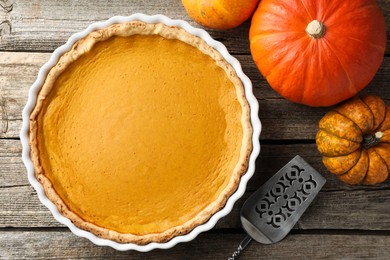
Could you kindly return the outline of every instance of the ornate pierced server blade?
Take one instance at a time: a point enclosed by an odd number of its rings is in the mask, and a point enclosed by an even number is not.
[[[250,242],[250,237],[260,243],[266,244],[270,244],[278,242],[286,236],[296,223],[311,203],[327,180],[299,156],[296,156],[247,199],[241,210],[241,222],[244,229],[249,236],[245,238],[233,255],[230,259],[234,259]]]

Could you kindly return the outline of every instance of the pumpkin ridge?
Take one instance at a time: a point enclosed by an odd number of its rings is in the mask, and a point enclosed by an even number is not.
[[[375,149],[369,148],[371,149],[367,150],[368,154],[368,167],[365,178],[363,179],[361,183],[368,185],[370,185],[380,183],[385,181],[388,177],[388,168],[385,161],[383,159],[376,151]],[[372,155],[373,157],[377,157],[381,158],[378,160],[382,161],[382,164],[384,164],[386,168],[386,174],[385,178],[381,179],[378,180],[378,175],[380,178],[382,171],[376,169],[374,177],[376,178],[375,181],[372,180],[373,176],[369,174],[370,170],[370,166],[374,166],[374,160],[372,165],[370,165],[370,153],[374,153],[377,155],[375,156]],[[367,181],[367,178],[371,178],[370,181]]]
[[[307,92],[309,91],[310,93],[310,84],[306,83],[309,81],[304,81],[303,84],[303,88],[301,93],[300,102],[302,103],[306,98]],[[302,66],[301,70],[305,72],[304,74],[306,74],[308,67],[310,68],[309,64],[312,65],[312,61],[310,58],[308,62],[304,62],[301,66]],[[310,45],[310,50],[314,49],[313,48],[313,44],[316,44],[316,41],[314,41],[311,39],[309,39],[307,46],[307,47],[304,48],[304,52],[306,52],[309,48]],[[305,38],[307,36],[306,32],[305,34]],[[316,46],[317,48],[318,50],[318,46]],[[310,36],[308,37],[310,38]]]
[[[327,7],[323,12],[321,17],[319,18],[323,21],[327,21],[327,25],[328,23],[328,19],[333,16],[335,12],[331,12],[338,9],[337,6],[335,9],[332,5],[335,1],[328,3]],[[332,7],[334,8],[331,8]]]
[[[357,8],[349,10],[349,12],[343,12],[342,16],[336,14],[336,12],[335,12],[331,14],[327,17],[328,25],[331,26],[336,23],[344,22],[346,20],[353,20],[353,18],[348,18],[348,17],[344,19],[341,18],[341,19],[338,17],[345,17],[349,15],[351,13],[359,12],[361,8],[362,9],[366,9],[373,8],[373,9],[378,8],[377,6],[372,4],[367,4],[369,5],[363,5]],[[332,17],[333,15],[338,18],[334,20],[336,21],[333,21]]]
[[[367,105],[362,98],[359,97],[359,98],[368,109],[373,116],[374,121],[375,119],[375,117],[373,112],[370,107],[370,106]],[[375,125],[375,122],[374,123]]]
[[[333,112],[334,112],[350,121],[355,127],[361,131],[361,130],[359,126],[352,120],[348,117],[342,114],[335,110],[330,110]],[[341,138],[341,137],[340,137],[331,133],[332,132],[328,132],[327,129],[323,128],[319,128],[328,134],[334,136]],[[345,137],[342,137],[344,139],[349,141],[357,143],[362,143],[360,142],[356,142],[355,140],[351,140]],[[362,137],[363,135],[363,133],[361,132]]]
[[[361,149],[361,153],[359,159],[355,165],[348,171],[344,174],[338,176],[339,179],[348,184],[360,184],[365,178],[368,171],[369,159],[368,153],[365,149]],[[365,158],[366,158],[367,162],[365,163],[360,161]],[[360,171],[358,170],[363,170],[365,167],[365,171]]]
[[[302,34],[302,36],[296,37],[296,40],[299,40],[307,36],[301,33],[303,32],[296,31],[286,32],[283,31],[275,32],[262,31],[262,33],[261,35],[257,35],[253,36],[250,40],[250,44],[254,44],[259,40],[261,39],[270,37],[270,35],[275,36],[273,35],[284,34],[282,35],[291,34]]]
[[[384,119],[381,123],[375,130],[376,131],[381,131],[383,132],[389,129],[390,129],[390,107],[386,106],[385,114],[385,118]]]
[[[371,132],[373,132],[370,134],[375,134],[376,130],[381,124],[385,119],[386,115],[386,103],[385,105],[383,101],[383,105],[384,110],[383,117],[381,116],[379,116],[383,114],[381,112],[378,108],[377,111],[377,112],[371,109],[374,108],[374,109],[381,105],[376,103],[373,105],[374,104],[369,105],[370,101],[370,96],[366,95],[360,98],[363,102],[368,108],[370,110],[374,120]],[[379,100],[381,100],[380,97]],[[376,138],[378,138],[377,135]]]
[[[280,58],[274,67],[274,69],[266,76],[267,80],[272,75],[272,71],[278,71],[278,68],[281,67],[285,66],[284,63],[288,60],[291,68],[294,68],[294,65],[302,59],[302,53],[299,52],[294,50],[295,55],[293,56],[297,57],[289,61],[288,59],[289,55],[286,54],[281,56]],[[294,46],[294,48],[290,47],[290,52],[294,49],[304,49],[303,53],[304,52],[309,49],[310,43],[310,39],[305,45],[304,43],[301,39],[305,38],[305,36],[302,36],[302,37],[295,39],[294,43],[296,44],[291,43],[290,46]],[[303,88],[304,89],[300,92],[299,99],[301,103],[304,98],[305,92],[307,90],[307,86],[308,85],[304,84]],[[281,95],[285,97],[286,95],[285,91],[282,90],[285,89],[285,82],[283,79],[283,85],[282,83],[283,88],[279,90]],[[303,63],[300,68],[301,71],[306,71],[308,66],[308,63]]]
[[[262,5],[258,5],[257,11],[261,10],[262,11],[266,14],[271,14],[269,15],[275,16],[275,18],[272,18],[274,23],[279,22],[279,21],[275,19],[276,18],[280,19],[281,22],[285,20],[285,16],[284,16],[279,13],[274,12],[273,9],[268,9]],[[280,31],[276,33],[287,33],[291,32],[298,33],[305,35],[306,35],[304,31],[303,32],[299,30],[293,31],[292,30],[288,32],[286,31]],[[304,19],[305,21],[304,17],[297,17],[299,18],[295,18],[300,20],[300,23],[305,24]],[[273,26],[267,30],[271,30],[273,34],[276,29],[275,26]],[[263,31],[263,30],[262,29],[261,34],[265,34],[263,33],[268,31]],[[258,32],[257,32],[256,36],[260,33]],[[291,29],[290,27],[289,29]]]
[[[359,90],[356,89],[352,81],[350,76],[345,68],[344,64],[342,63],[340,59],[336,53],[334,48],[330,42],[325,38],[323,38],[323,41],[331,51],[332,52],[334,56],[337,60],[345,74],[348,80],[349,84],[348,88],[350,91],[350,93],[356,94]],[[351,120],[350,117],[349,119]]]
[[[269,6],[276,6],[278,10],[278,14],[279,12],[279,8],[282,7],[283,11],[287,12],[284,14],[291,17],[295,17],[295,19],[300,19],[301,22],[306,23],[306,21],[305,17],[302,13],[299,8],[295,9],[293,8],[287,3],[285,3],[289,1],[279,0],[272,0],[267,2],[273,2],[273,3],[268,5],[266,10],[270,9]],[[285,17],[287,16],[282,16],[283,20],[285,20]],[[310,13],[307,14],[311,17]],[[305,5],[304,8],[306,8]],[[301,1],[303,0],[299,0]]]
[[[342,155],[332,156],[325,156],[324,154],[324,157],[335,157],[346,156],[350,155],[355,152],[359,150],[363,150],[361,149],[363,148],[359,147],[353,151]],[[359,159],[361,155],[362,154],[360,154]]]
[[[340,156],[332,156],[334,157],[327,156],[323,156],[323,160],[322,160],[327,169],[333,174],[340,176],[345,174],[353,168],[360,159],[360,158],[362,155],[362,149],[360,148],[348,154]],[[335,159],[341,157],[346,157],[352,154],[353,153],[357,153],[355,152],[359,151],[359,156],[354,164],[351,164],[347,169],[346,167],[342,173],[338,173],[334,171],[330,170],[330,169],[326,163],[327,162],[325,162],[328,157],[331,161],[331,159]]]
[[[315,20],[315,18],[313,18],[306,5],[305,5],[303,0],[300,0],[301,4],[304,8],[306,12],[310,19],[310,21]]]
[[[359,149],[360,149],[360,143],[355,142],[344,139],[332,134],[328,134],[328,133],[320,129],[317,133],[316,136],[316,142],[318,151],[324,156],[331,157],[344,156],[349,154]]]
[[[382,53],[383,52],[385,51],[385,48],[383,48],[380,46],[376,44],[374,44],[371,42],[365,42],[361,40],[350,36],[350,37],[347,38],[353,40],[354,40],[358,42],[365,43],[366,43],[374,49],[375,49]]]
[[[257,66],[257,60],[265,59],[269,56],[267,51],[261,52],[261,54],[256,53],[256,57],[252,50],[257,43],[259,41],[263,39],[269,38],[274,36],[279,37],[277,36],[278,34],[285,35],[289,33],[279,32],[266,32],[268,33],[261,32],[263,33],[254,36],[250,38],[250,48],[252,55],[253,59]],[[266,78],[270,75],[270,71],[269,73],[265,73],[263,72],[265,71],[260,69],[259,64],[258,67],[262,75]],[[280,57],[276,63],[275,61],[275,64],[279,64],[282,59],[282,57]],[[297,39],[298,40],[306,36],[302,35],[300,38],[296,37]],[[290,34],[297,34],[297,32],[290,32]],[[282,55],[285,56],[287,55]]]
[[[359,97],[359,98],[362,102],[368,109],[370,112],[372,116],[373,122],[373,126],[374,128],[374,123],[375,117],[373,112],[369,106]],[[370,129],[370,133],[371,132],[376,129]],[[364,133],[362,130],[364,136],[364,134],[366,134],[368,133]]]
[[[298,41],[302,41],[300,40],[305,37],[304,34],[303,36],[296,39],[294,41],[294,46],[292,42],[290,45],[289,52],[292,53],[290,52],[294,51],[295,54],[300,56],[298,51],[293,50],[294,49],[302,49],[307,50],[307,46],[310,44],[309,40],[305,48],[301,47],[304,45]],[[272,71],[278,71],[277,67],[282,66],[283,68],[286,59],[287,59],[289,55],[286,55],[287,51],[286,52],[284,55],[280,55],[279,59],[276,61]],[[292,60],[291,61],[290,68],[291,68],[295,67],[292,65],[294,64],[300,59],[296,58]],[[270,73],[263,76],[267,78],[272,74],[272,73],[273,72]],[[296,47],[298,46],[299,48]]]
[[[321,128],[319,129],[323,131],[327,134],[331,136],[336,137],[342,139],[344,139],[351,142],[360,144],[360,142],[357,142],[353,140],[347,139],[348,138],[338,136],[330,132],[326,129],[325,128]],[[350,154],[356,151],[357,150],[355,150],[350,153],[344,155],[346,155]],[[353,122],[352,119],[351,121]]]
[[[382,157],[377,151],[375,148],[375,147],[376,146],[372,147],[375,152],[382,161],[386,166],[386,167],[388,171],[389,173],[390,171],[390,170],[386,162]]]
[[[333,111],[345,118],[351,121],[354,125],[355,126],[359,129],[361,130],[359,126],[351,119],[348,117],[342,114],[335,110],[331,110]],[[363,133],[362,131],[362,135],[363,137]]]
[[[342,174],[339,174],[339,176],[343,175],[347,173],[354,167],[355,167],[358,162],[359,162],[360,158],[361,157],[362,157],[363,152],[361,148],[359,148],[351,153],[344,155],[347,156],[351,154],[357,152],[355,151],[359,151],[359,157],[356,162],[357,163],[355,163],[346,171]]]
[[[265,13],[274,15],[275,16],[282,19],[284,19],[286,18],[282,15],[278,13],[271,12],[270,9],[267,9],[262,6],[262,5],[259,5],[258,8],[259,10],[263,10]]]
[[[372,117],[372,120],[374,120],[372,112],[369,108],[367,104],[364,103],[360,97],[356,96],[353,98],[349,100],[353,101],[352,100],[360,101],[360,103],[362,103],[364,107],[368,108],[368,110],[370,113]],[[365,132],[362,126],[361,128],[358,123],[357,123],[351,118],[346,115],[343,115],[346,117],[357,125],[358,125],[358,126],[362,132],[363,136],[368,133],[372,131],[372,125],[370,129]],[[348,104],[351,101],[347,101]]]
[[[377,154],[384,160],[389,173],[390,173],[390,154],[388,152],[389,147],[390,149],[390,144],[388,143],[382,143],[382,144],[378,144],[377,146],[373,147]],[[383,145],[384,144],[385,144],[385,146]],[[384,151],[385,149],[385,153]]]

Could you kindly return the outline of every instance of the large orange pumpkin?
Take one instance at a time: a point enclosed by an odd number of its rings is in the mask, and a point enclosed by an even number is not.
[[[259,1],[260,0],[181,0],[187,12],[195,21],[204,26],[209,28],[218,29],[230,29],[238,26],[250,17],[254,11]]]
[[[250,31],[250,47],[253,58],[259,69],[273,89],[289,100],[311,106],[330,106],[353,96],[371,81],[382,62],[386,45],[386,31],[384,17],[375,0],[262,0],[253,16]]]
[[[317,148],[323,156],[323,162],[329,171],[339,177],[339,179],[349,184],[375,184],[383,182],[387,179],[390,171],[390,107],[386,107],[382,99],[376,96],[364,96],[361,98],[356,97],[342,104],[326,114],[320,121],[319,126],[319,130],[316,137]]]

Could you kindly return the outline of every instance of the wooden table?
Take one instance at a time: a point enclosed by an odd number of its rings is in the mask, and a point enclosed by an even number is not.
[[[133,251],[120,252],[110,248],[96,246],[87,240],[76,236],[53,218],[48,209],[39,202],[35,191],[28,182],[25,169],[21,159],[21,144],[19,140],[19,132],[21,125],[21,112],[26,102],[28,90],[36,78],[39,69],[49,58],[53,50],[64,43],[70,35],[83,29],[93,22],[107,19],[115,15],[128,15],[139,12],[151,15],[161,13],[175,19],[183,19],[198,27],[187,15],[179,0],[160,1],[130,0],[93,1],[25,0],[0,0],[0,259],[87,259],[113,258],[118,259],[226,259],[233,251],[244,236],[239,220],[239,210],[244,200],[273,174],[298,153],[327,178],[327,183],[316,200],[306,212],[287,238],[275,245],[262,245],[252,242],[240,259],[315,259],[319,258],[340,259],[369,258],[390,259],[390,181],[376,186],[350,186],[343,184],[327,172],[316,149],[315,138],[318,121],[329,108],[311,108],[286,101],[271,89],[256,68],[249,53],[248,32],[250,22],[230,31],[220,31],[208,30],[213,37],[225,44],[231,53],[241,61],[244,71],[252,80],[255,94],[260,104],[259,116],[263,125],[261,140],[262,149],[255,174],[249,183],[246,193],[228,216],[220,220],[214,229],[200,235],[193,241],[180,244],[169,250],[155,250],[146,254]],[[390,65],[389,48],[382,65],[373,81],[363,92],[381,95],[390,106]],[[390,25],[390,0],[377,0],[385,15],[388,28]]]

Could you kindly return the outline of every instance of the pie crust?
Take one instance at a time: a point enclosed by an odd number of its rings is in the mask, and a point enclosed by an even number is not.
[[[89,231],[99,237],[123,243],[134,243],[139,245],[143,245],[152,242],[165,242],[177,236],[188,233],[196,227],[204,223],[214,214],[224,207],[228,199],[236,190],[240,181],[240,177],[245,173],[248,166],[249,159],[252,149],[252,129],[250,119],[250,109],[246,99],[243,86],[235,71],[230,64],[226,62],[219,52],[210,46],[203,40],[198,37],[188,33],[184,29],[177,27],[173,27],[162,24],[152,24],[136,21],[118,24],[115,24],[105,28],[94,31],[76,42],[70,50],[61,56],[56,65],[51,68],[39,93],[37,99],[36,104],[30,116],[30,141],[31,149],[30,156],[34,166],[36,178],[42,185],[47,196],[56,206],[62,215],[69,219],[79,228]],[[124,233],[102,227],[93,223],[86,221],[80,216],[69,209],[64,200],[60,197],[52,183],[46,175],[41,162],[38,140],[39,132],[39,115],[43,111],[45,104],[44,102],[48,97],[54,86],[57,79],[70,65],[92,49],[96,43],[104,41],[114,36],[131,36],[134,35],[158,35],[168,39],[177,39],[196,48],[213,59],[217,65],[225,71],[227,76],[235,87],[238,101],[241,106],[242,112],[241,116],[242,132],[243,137],[238,161],[234,169],[226,186],[218,196],[216,200],[211,203],[194,217],[184,223],[161,232],[138,235],[139,234]]]

